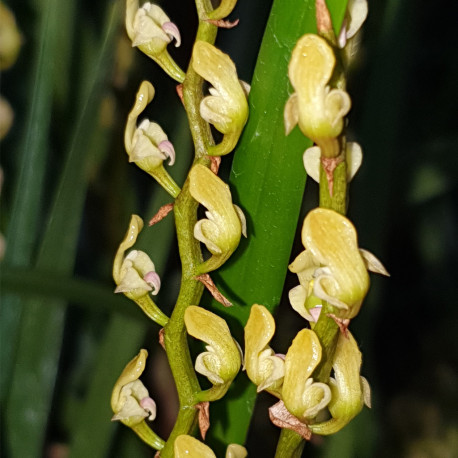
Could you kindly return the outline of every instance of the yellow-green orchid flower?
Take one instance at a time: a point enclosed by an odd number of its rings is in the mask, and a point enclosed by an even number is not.
[[[190,184],[189,189],[193,198],[207,208],[206,214],[207,218],[197,222],[194,229],[195,238],[206,245],[207,249],[212,253],[212,257],[198,267],[198,274],[210,272],[220,267],[232,254],[238,245],[242,234],[246,236],[246,221],[242,210],[237,206],[233,204],[229,187],[209,169],[199,164],[193,167],[189,174]]]
[[[175,458],[216,458],[216,456],[212,450],[206,445],[189,435],[180,435],[175,439],[174,446],[174,453]],[[244,458],[248,455],[245,447],[235,444],[229,444],[226,453],[226,458]]]
[[[248,85],[239,81],[235,66],[229,56],[207,42],[197,41],[194,46],[192,60],[193,70],[212,85],[209,90],[210,96],[204,97],[200,105],[200,113],[203,119],[214,125],[217,130],[224,134],[222,142],[215,146],[207,146],[208,155],[219,156],[230,153],[235,147],[248,118],[248,108],[247,97]]]
[[[340,146],[337,138],[341,133],[344,125],[343,119],[351,107],[351,101],[349,95],[341,89],[331,89],[328,85],[335,67],[335,57],[332,49],[323,38],[313,34],[307,34],[299,39],[293,51],[289,66],[289,78],[295,91],[288,100],[285,108],[284,117],[286,134],[289,134],[297,123],[302,132],[319,146],[324,157],[333,158],[340,154]]]
[[[137,126],[137,119],[154,97],[155,91],[153,85],[147,81],[143,81],[140,86],[136,96],[136,100],[127,120],[124,137],[125,148],[129,158],[129,162],[133,162],[140,168],[149,174],[158,181],[165,190],[175,198],[179,194],[180,189],[166,171],[163,165],[164,160],[169,159],[169,165],[173,165],[175,158],[175,151],[173,146],[167,136],[159,125],[150,121],[145,119]]]
[[[213,313],[203,308],[191,305],[185,310],[184,320],[188,334],[206,343],[206,351],[196,357],[195,370],[199,373],[207,377],[214,386],[209,390],[199,393],[197,397],[199,401],[211,401],[219,399],[224,395],[235,377],[239,371],[241,364],[241,352],[239,346],[232,337],[226,321]]]
[[[290,300],[293,308],[306,318],[310,320],[307,301],[312,295],[328,303],[336,308],[336,316],[341,319],[350,319],[357,315],[369,287],[369,278],[367,270],[388,275],[384,267],[376,257],[368,252],[358,248],[357,235],[355,228],[347,218],[333,210],[322,208],[318,208],[311,211],[305,218],[302,230],[302,241],[306,251],[301,253],[290,266],[290,270],[298,274],[300,283],[290,294]]]
[[[340,430],[354,418],[362,409],[365,403],[370,408],[370,388],[369,384],[365,378],[360,376],[361,361],[362,357],[355,340],[348,330],[345,335],[340,333],[334,357],[333,365],[334,377],[330,379],[330,386],[332,394],[332,399],[328,406],[332,419],[322,423],[313,424],[309,426],[313,433],[324,435],[332,434]]]
[[[111,421],[120,421],[127,426],[134,430],[139,436],[143,440],[158,451],[164,447],[164,441],[157,436],[148,426],[145,422],[146,417],[151,421],[155,419],[156,415],[156,405],[143,384],[139,379],[145,368],[146,360],[148,354],[146,350],[142,349],[139,354],[130,361],[126,366],[114,386],[111,398],[111,407],[114,413]]]
[[[316,417],[318,413],[328,405],[331,400],[331,391],[328,385],[318,382],[313,382],[311,375],[320,362],[322,353],[321,346],[315,332],[309,329],[303,329],[298,333],[288,351],[285,358],[285,375],[282,390],[282,399],[287,409],[298,419],[304,423],[308,423]]]
[[[126,0],[126,18],[125,23],[127,33],[132,42],[132,47],[137,47],[149,57],[159,64],[167,74],[182,84],[185,76],[181,69],[169,55],[167,50],[167,46],[174,38],[176,47],[180,46],[181,42],[181,38],[180,33],[177,27],[169,18],[160,7],[149,2],[144,3],[140,8],[138,0]]]
[[[2,1],[0,4],[0,70],[5,70],[12,66],[16,61],[23,40],[20,32],[17,26],[14,14]]]
[[[254,304],[251,309],[249,318],[245,327],[245,351],[244,366],[250,379],[257,387],[258,392],[265,390],[281,399],[281,388],[285,371],[284,366],[284,359],[276,354],[268,345],[275,332],[275,323],[274,319],[268,310],[262,305]]]
[[[150,291],[154,296],[158,293],[161,285],[160,276],[156,273],[154,264],[148,255],[142,251],[138,250],[132,250],[125,256],[125,252],[135,244],[139,233],[143,227],[143,220],[137,215],[132,215],[127,232],[117,251],[113,265],[113,276],[116,286],[115,293],[121,293],[138,304],[146,314],[150,318],[163,326],[167,323],[168,317],[162,313],[149,295]]]

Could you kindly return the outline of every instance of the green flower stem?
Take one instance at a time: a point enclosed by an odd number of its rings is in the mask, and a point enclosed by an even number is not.
[[[158,436],[146,423],[147,422],[143,421],[137,425],[130,427],[143,441],[156,450],[162,450],[166,442]]]
[[[333,175],[334,179],[332,196],[329,191],[328,181],[323,167],[320,167],[320,177],[319,198],[320,202],[318,206],[331,209],[341,214],[345,215],[346,211],[346,197],[347,191],[346,168],[346,162],[341,162],[336,168]]]
[[[135,300],[136,303],[149,318],[161,326],[165,326],[169,320],[169,319],[159,308],[152,299],[149,294],[145,295]]]
[[[163,187],[163,189],[166,191],[174,198],[178,196],[181,191],[180,187],[179,187],[165,169],[163,165],[161,165],[148,173]]]
[[[289,429],[283,428],[281,431],[276,451],[275,458],[300,458],[305,445],[305,442],[301,436],[295,432]]]
[[[210,402],[218,400],[222,398],[227,392],[233,380],[222,384],[213,385],[213,387],[207,390],[201,391],[195,395],[195,403],[206,402]]]
[[[182,190],[175,201],[174,210],[180,256],[182,264],[182,278],[179,296],[171,317],[164,329],[164,342],[169,362],[176,385],[180,406],[176,423],[161,453],[161,458],[172,458],[174,454],[173,448],[176,437],[182,434],[190,434],[195,427],[198,413],[194,406],[198,402],[195,395],[201,391],[194,369],[188,345],[184,317],[185,310],[190,305],[199,305],[204,286],[195,279],[197,267],[203,260],[199,242],[193,236],[194,227],[197,221],[197,210],[198,204],[191,196],[189,190],[189,180],[186,180]],[[211,162],[207,156],[206,145],[213,144],[210,127],[200,116],[199,107],[202,96],[202,89],[203,79],[195,73],[190,65],[183,84],[183,100],[188,117],[195,149],[195,160],[193,164],[200,163],[208,167]],[[203,40],[213,43],[216,37],[217,28],[201,19],[198,29],[196,39]],[[199,18],[204,17],[205,9],[212,9],[209,0],[197,0],[197,6]]]

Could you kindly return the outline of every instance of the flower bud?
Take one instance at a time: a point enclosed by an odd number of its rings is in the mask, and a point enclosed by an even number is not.
[[[245,352],[244,365],[248,376],[253,383],[257,385],[257,392],[265,390],[280,398],[284,374],[284,360],[273,351],[268,345],[272,338],[275,332],[275,320],[265,306],[254,304],[251,309],[249,318],[245,327]]]
[[[132,42],[132,47],[137,47],[148,56],[154,60],[173,78],[179,82],[183,82],[185,76],[183,72],[173,60],[167,52],[167,46],[174,38],[176,41],[175,47],[181,46],[181,38],[180,33],[177,27],[169,18],[159,6],[146,2],[140,8],[138,0],[127,0],[126,9],[126,27],[127,33]]]
[[[246,221],[242,210],[232,203],[232,197],[228,186],[210,170],[204,166],[198,164],[192,168],[189,175],[190,183],[190,192],[193,198],[208,209],[206,213],[207,219],[203,219],[197,222],[194,229],[195,238],[206,245],[207,249],[212,253],[212,257],[198,267],[198,274],[209,272],[219,268],[232,254],[238,245],[242,234],[246,236]]]
[[[285,374],[282,392],[282,398],[285,405],[290,412],[302,422],[307,423],[314,418],[323,409],[327,406],[331,399],[331,391],[327,384],[316,382],[315,384],[310,376],[321,361],[322,350],[317,336],[314,331],[307,329],[303,329],[298,333],[288,351],[285,358]]]
[[[209,91],[211,95],[204,98],[200,105],[200,113],[203,119],[214,125],[217,130],[224,134],[222,142],[215,146],[208,146],[208,154],[216,156],[220,156],[230,153],[235,147],[248,118],[248,106],[245,88],[238,78],[235,66],[229,56],[207,42],[197,41],[194,46],[192,60],[193,70],[212,85]]]
[[[309,426],[313,433],[325,435],[332,434],[340,430],[354,418],[362,409],[365,403],[370,408],[370,387],[366,379],[360,376],[361,360],[361,353],[358,348],[357,343],[349,331],[345,335],[340,333],[334,357],[333,365],[334,377],[330,379],[330,384],[332,395],[332,399],[328,406],[330,412],[333,418],[326,422],[315,424]]]
[[[340,149],[337,137],[341,134],[343,127],[343,119],[350,109],[351,103],[350,97],[345,91],[338,89],[330,89],[328,84],[333,72],[335,64],[335,57],[332,49],[323,38],[313,34],[307,34],[299,39],[293,51],[289,67],[289,78],[296,92],[291,95],[286,105],[284,114],[286,134],[290,132],[298,122],[301,131],[321,148],[322,155],[326,157],[338,157]]]
[[[187,308],[184,316],[184,320],[188,334],[208,344],[206,347],[207,351],[202,353],[197,357],[195,365],[195,370],[199,373],[207,377],[213,385],[221,385],[218,389],[218,399],[223,396],[240,369],[241,363],[240,349],[232,337],[226,321],[211,312],[200,307],[191,305]],[[213,396],[211,400],[217,400]]]

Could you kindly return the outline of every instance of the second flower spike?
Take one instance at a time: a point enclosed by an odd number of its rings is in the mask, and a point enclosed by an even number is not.
[[[190,184],[190,192],[193,198],[208,209],[206,213],[207,218],[197,222],[194,229],[195,238],[205,244],[208,250],[212,253],[212,257],[199,266],[197,274],[207,273],[220,267],[232,254],[238,245],[242,234],[246,236],[246,222],[245,217],[241,209],[232,203],[232,197],[228,186],[210,170],[202,165],[195,165],[189,174]]]
[[[208,146],[208,155],[219,156],[230,153],[236,145],[248,118],[248,106],[246,93],[248,85],[239,81],[235,66],[229,56],[207,42],[197,41],[194,46],[192,60],[192,65],[197,74],[198,74],[212,85],[209,90],[211,95],[204,98],[200,105],[200,112],[203,119],[212,124],[224,135],[222,142],[215,146]]]

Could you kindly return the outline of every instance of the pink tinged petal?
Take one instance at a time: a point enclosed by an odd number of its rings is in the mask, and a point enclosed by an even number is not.
[[[161,285],[161,281],[159,276],[156,272],[152,271],[148,272],[148,274],[147,272],[143,278],[145,282],[152,286],[153,290],[152,295],[157,295],[160,289]]]
[[[149,412],[149,417],[147,418],[151,421],[155,419],[156,417],[156,404],[154,400],[150,397],[146,397],[142,399],[141,399],[139,404],[145,411]]]
[[[158,144],[158,149],[170,159],[169,162],[170,166],[174,164],[175,160],[175,151],[172,143],[168,140],[164,140]]]
[[[171,37],[175,39],[176,43],[175,42],[175,47],[179,47],[181,44],[181,36],[178,27],[172,22],[164,22],[166,23],[162,24],[162,28],[165,33]]]
[[[348,23],[347,18],[345,18],[342,24],[341,30],[337,39],[339,47],[342,49],[344,48],[347,42],[347,31]]]
[[[310,309],[309,308],[309,313],[310,313],[313,319],[313,322],[317,322],[320,316],[322,308],[322,306],[317,306]]]

